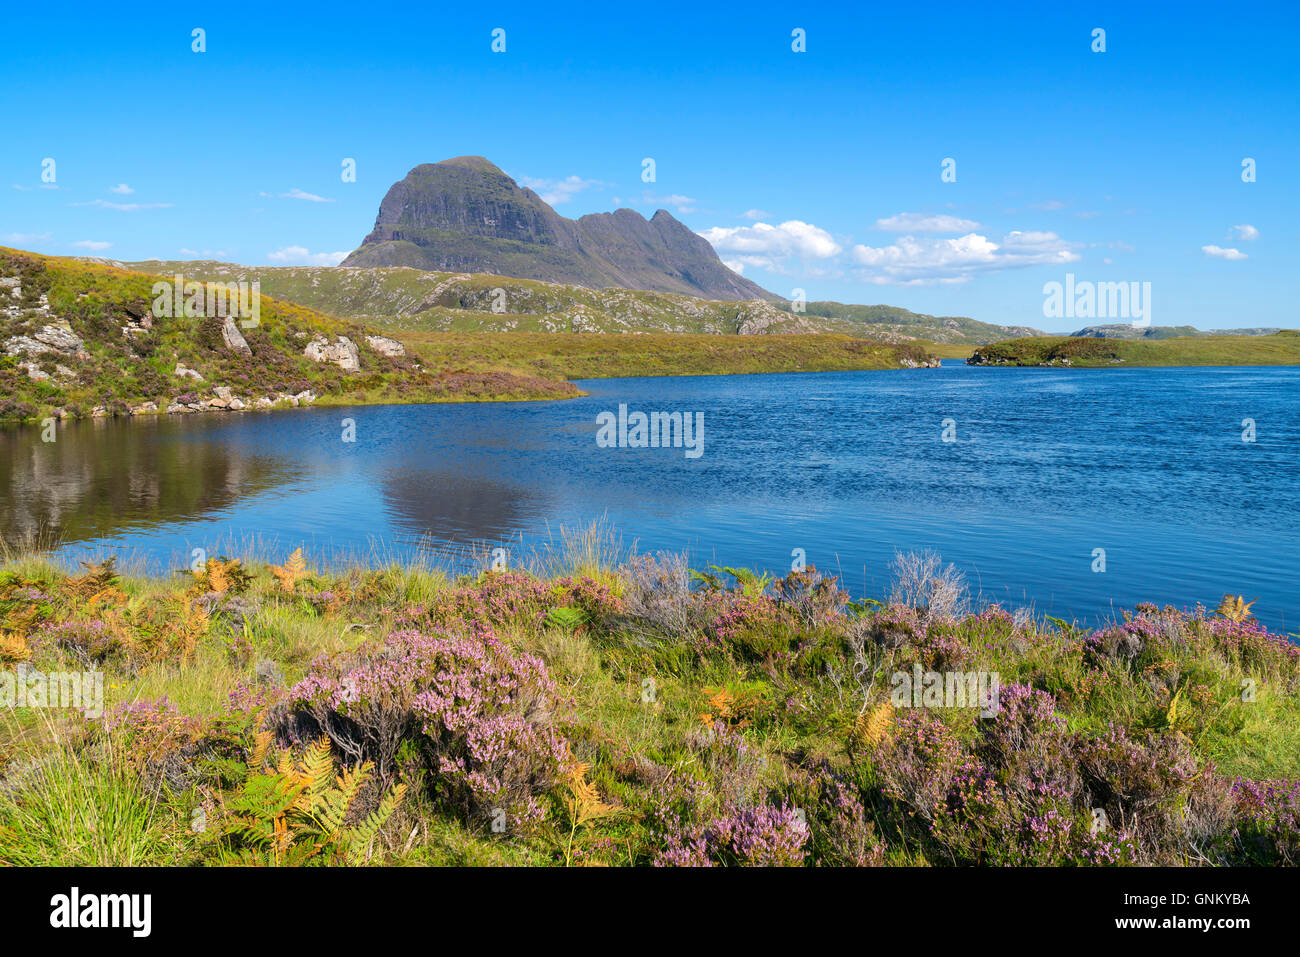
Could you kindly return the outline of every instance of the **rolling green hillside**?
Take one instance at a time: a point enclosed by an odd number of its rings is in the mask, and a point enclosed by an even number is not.
[[[835,334],[895,343],[912,341],[970,346],[1038,332],[1024,327],[996,326],[961,317],[933,317],[890,306],[857,306],[826,302],[809,303],[803,314],[759,300],[718,301],[671,293],[618,289],[596,289],[484,274],[433,272],[401,267],[357,269],[344,267],[254,267],[211,261],[150,261],[117,265],[167,276],[178,274],[210,281],[259,280],[265,293],[336,316],[347,317],[389,329],[420,331],[488,331],[725,334]],[[952,356],[970,354],[958,347]]]
[[[18,420],[90,416],[246,410],[310,404],[346,404],[567,398],[582,394],[568,377],[899,368],[927,364],[932,358],[918,343],[892,345],[841,335],[738,335],[736,328],[790,331],[780,320],[791,318],[762,302],[714,303],[718,311],[698,323],[728,334],[707,334],[696,328],[629,335],[555,334],[594,332],[582,318],[596,314],[574,302],[568,323],[543,314],[499,314],[490,311],[494,277],[468,277],[440,290],[420,285],[426,274],[403,270],[244,270],[238,267],[183,270],[184,278],[213,299],[219,283],[256,280],[264,275],[258,324],[248,327],[221,312],[154,316],[157,276],[104,262],[51,257],[0,248],[0,419]],[[540,310],[550,295],[628,296],[627,308],[655,311],[659,294],[591,291],[516,280],[506,295]],[[309,306],[323,300],[337,308],[379,301],[395,313],[376,316],[385,326],[353,317],[335,318]],[[465,308],[482,301],[489,311]],[[175,270],[159,269],[170,281]],[[285,301],[294,295],[308,304]]]
[[[253,267],[209,261],[147,261],[121,265],[162,275],[180,274],[210,281],[259,280],[265,293],[336,316],[353,318],[390,328],[430,331],[653,332],[712,334],[803,333],[860,334],[865,330],[851,322],[795,315],[760,300],[712,301],[679,294],[614,288],[598,289],[486,274],[434,272],[402,267],[369,268],[329,267]]]
[[[320,404],[571,397],[582,393],[557,377],[541,378],[522,370],[454,367],[428,360],[358,323],[331,318],[304,307],[261,295],[257,325],[236,322],[226,309],[195,315],[154,315],[156,277],[109,266],[0,248],[0,420],[248,409]]]
[[[901,336],[939,343],[981,345],[1017,337],[1040,336],[1044,333],[1030,327],[989,324],[965,317],[944,316],[940,317],[915,313],[899,307],[884,305],[854,305],[828,301],[806,303],[806,315],[850,322],[861,328],[869,328],[873,336],[893,340]]]
[[[1284,330],[1271,335],[1229,335],[1140,340],[1105,338],[1050,336],[1018,339],[979,347],[968,361],[972,364],[1030,366],[1072,366],[1076,367],[1278,365],[1300,364],[1300,331]]]

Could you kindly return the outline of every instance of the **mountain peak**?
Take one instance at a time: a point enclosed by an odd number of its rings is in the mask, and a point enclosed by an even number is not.
[[[779,298],[725,267],[709,243],[661,208],[649,220],[631,208],[586,215],[574,221],[559,215],[532,190],[523,188],[483,156],[461,156],[415,167],[385,194],[372,232],[341,264],[350,267],[405,266],[434,271],[475,272],[601,288],[616,287],[678,293],[720,300],[761,299],[776,302]]]
[[[466,155],[451,158],[429,165],[459,167],[485,172],[490,172],[505,175],[503,171],[485,157],[474,155]]]

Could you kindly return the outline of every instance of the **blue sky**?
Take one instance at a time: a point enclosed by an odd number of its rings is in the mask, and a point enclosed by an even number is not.
[[[455,5],[318,4],[296,10],[259,5],[10,6],[0,38],[0,243],[50,253],[114,258],[218,258],[251,264],[332,263],[361,242],[388,187],[415,165],[464,154],[482,154],[570,216],[628,206],[648,215],[662,206],[714,243],[723,259],[777,294],[870,303],[1067,332],[1084,322],[1044,317],[1044,283],[1063,280],[1150,282],[1152,323],[1213,327],[1300,326],[1295,265],[1300,244],[1300,123],[1296,4],[1187,4],[1143,11],[1128,4],[1082,4],[1070,11],[1018,5],[821,6],[752,4],[718,12],[699,4],[613,4],[584,17],[535,4]],[[356,159],[356,183],[340,180],[343,159]],[[1257,181],[1242,183],[1242,159],[1256,160]],[[206,30],[206,53],[190,51],[195,27]],[[506,52],[493,54],[491,30],[506,30]],[[794,28],[806,30],[807,52],[791,51]],[[956,160],[956,182],[941,182],[943,159]],[[1092,53],[1094,27],[1106,30],[1106,52]],[[641,181],[645,157],[656,160],[656,182]],[[46,158],[55,160],[55,182],[41,182]]]

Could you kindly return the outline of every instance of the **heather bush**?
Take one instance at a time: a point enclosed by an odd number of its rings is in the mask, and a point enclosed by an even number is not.
[[[1214,774],[1213,765],[1200,766],[1187,738],[1176,732],[1157,734],[1149,731],[1141,741],[1133,739],[1124,727],[1113,725],[1102,736],[1079,741],[1080,768],[1085,776],[1093,807],[1104,809],[1108,821],[1122,825],[1134,838],[1141,863],[1181,863],[1190,852],[1203,857],[1220,853],[1209,845],[1225,830],[1231,813],[1225,800],[1226,786]]]
[[[829,622],[842,612],[849,598],[848,593],[838,587],[838,578],[822,576],[815,567],[810,565],[805,570],[792,572],[784,578],[775,579],[770,586],[776,601],[788,610],[794,618],[806,628],[812,628]]]
[[[115,759],[129,767],[151,786],[166,785],[171,791],[181,791],[193,784],[200,775],[199,761],[235,757],[242,747],[238,728],[220,719],[201,719],[181,713],[176,706],[164,696],[156,700],[142,699],[118,706],[105,714],[102,729],[111,744]]]
[[[476,629],[511,627],[537,628],[545,621],[550,610],[559,607],[572,607],[581,611],[585,620],[598,623],[622,611],[622,602],[609,585],[588,576],[565,577],[547,581],[525,572],[505,571],[485,571],[473,582],[466,581],[439,592],[424,606],[411,609],[400,617],[403,624],[410,626],[425,624],[443,628]]]
[[[1259,781],[1236,779],[1230,789],[1238,819],[1236,835],[1250,863],[1294,865],[1300,864],[1300,781],[1274,779]]]
[[[688,824],[669,834],[652,862],[657,866],[801,866],[804,860],[804,846],[808,837],[807,821],[799,811],[784,805],[729,806],[718,816],[703,824]]]
[[[544,815],[540,796],[554,785],[566,762],[567,746],[557,727],[559,696],[543,662],[532,656],[514,653],[488,632],[466,635],[408,630],[393,633],[381,643],[366,645],[353,652],[316,659],[309,674],[288,692],[289,709],[307,714],[352,764],[371,759],[382,784],[395,774],[399,747],[414,740],[442,798],[472,817],[484,819],[500,808],[514,826],[534,823]]]
[[[922,711],[908,711],[899,718],[894,732],[885,739],[877,753],[875,766],[882,793],[891,800],[901,803],[928,825],[942,809],[956,774],[963,765],[965,754],[951,728]]]
[[[690,571],[684,555],[672,553],[661,553],[657,555],[635,555],[620,569],[625,585],[623,599],[626,614],[664,636],[680,636],[687,632],[693,621],[694,603],[690,585]]]
[[[797,636],[773,598],[763,595],[750,595],[738,590],[707,590],[697,593],[698,608],[701,619],[701,640],[705,650],[720,650],[733,653],[743,660],[761,661],[790,656],[791,647]]]
[[[83,668],[102,664],[110,658],[123,650],[123,644],[120,635],[102,620],[95,619],[88,621],[71,621],[43,624],[35,637],[36,643],[45,643],[69,652]]]
[[[786,790],[786,797],[792,805],[803,811],[809,832],[807,854],[810,861],[820,866],[882,866],[885,859],[885,847],[865,806],[858,785],[823,760],[806,769],[798,769]]]

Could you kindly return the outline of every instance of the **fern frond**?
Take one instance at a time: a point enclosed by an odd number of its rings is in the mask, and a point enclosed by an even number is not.
[[[306,566],[301,546],[291,554],[283,566],[270,565],[270,570],[279,582],[283,590],[289,593],[295,593],[297,581],[304,577]]]
[[[853,741],[858,747],[873,750],[882,743],[889,729],[895,710],[892,704],[886,701],[869,712],[859,715],[855,722],[852,734]]]
[[[274,735],[272,731],[265,730],[257,733],[254,740],[254,745],[248,761],[249,767],[260,770],[264,767]]]
[[[400,805],[407,791],[406,784],[397,784],[384,797],[377,808],[349,832],[347,850],[348,862],[352,864],[363,864],[369,859],[371,847],[380,830]]]
[[[17,633],[6,632],[0,634],[0,662],[8,662],[15,663],[28,660],[31,656],[31,651],[22,635]]]

